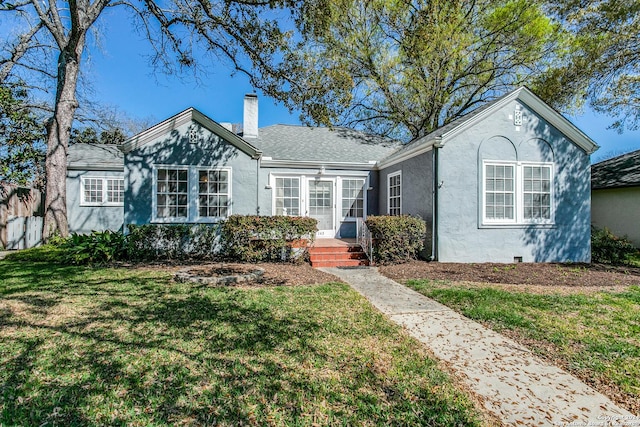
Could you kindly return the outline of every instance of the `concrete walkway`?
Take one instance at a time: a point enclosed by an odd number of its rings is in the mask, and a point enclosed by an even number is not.
[[[545,426],[588,426],[640,426],[640,418],[618,407],[607,398],[564,371],[542,361],[521,345],[472,321],[444,306],[379,274],[376,268],[326,268],[321,270],[339,277],[364,296],[378,309],[396,323],[404,327],[411,335],[427,345],[436,357],[446,362],[482,400],[485,408],[508,425]]]

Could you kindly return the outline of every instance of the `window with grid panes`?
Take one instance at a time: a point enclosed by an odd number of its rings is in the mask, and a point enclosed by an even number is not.
[[[526,220],[551,220],[551,166],[529,166],[525,165],[523,168],[523,218]]]
[[[388,215],[401,215],[402,211],[401,204],[401,174],[399,171],[388,176]]]
[[[485,164],[485,193],[484,195],[485,219],[489,221],[511,221],[515,220],[515,170],[514,165],[494,164]]]
[[[342,216],[346,218],[362,218],[364,215],[364,189],[365,179],[342,179]]]
[[[103,200],[103,178],[83,178],[83,188],[84,204],[102,204]]]
[[[553,224],[553,165],[549,163],[484,162],[483,191],[482,197],[483,203],[483,222],[488,225],[533,224]]]
[[[103,206],[107,205],[118,206],[123,205],[124,201],[124,178],[96,177],[83,177],[82,182],[81,199],[80,204],[86,206]]]
[[[188,175],[189,173],[187,169],[161,168],[156,170],[156,216],[159,218],[186,218],[188,215]]]
[[[296,177],[280,177],[275,179],[275,215],[300,216],[300,179]]]
[[[226,217],[228,214],[229,198],[229,172],[225,170],[198,170],[199,201],[198,208],[200,217]]]
[[[107,191],[106,198],[106,202],[112,204],[123,204],[124,200],[124,179],[106,179],[106,187]]]

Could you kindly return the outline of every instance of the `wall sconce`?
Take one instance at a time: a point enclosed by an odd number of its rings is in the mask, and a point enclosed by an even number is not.
[[[325,168],[326,167],[322,166],[319,171],[318,174],[318,175],[322,175],[321,176],[325,174]]]
[[[373,191],[374,189],[374,187],[370,186],[367,188],[367,191]]]

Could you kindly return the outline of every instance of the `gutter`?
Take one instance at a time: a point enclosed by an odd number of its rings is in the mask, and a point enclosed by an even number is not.
[[[433,174],[432,206],[432,253],[430,259],[432,261],[438,261],[438,188],[438,167],[439,149],[443,146],[440,138],[433,144],[432,164]]]

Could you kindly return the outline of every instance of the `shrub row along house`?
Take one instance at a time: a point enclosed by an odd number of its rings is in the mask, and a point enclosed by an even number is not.
[[[122,147],[77,144],[69,148],[68,203],[70,229],[76,232],[120,228],[127,224],[214,223],[232,214],[309,216],[318,219],[318,238],[346,238],[356,236],[355,219],[375,215],[419,215],[428,223],[427,249],[433,259],[446,262],[539,262],[562,261],[588,262],[590,258],[590,156],[598,147],[591,139],[524,86],[421,138],[404,144],[348,129],[277,125],[258,129],[258,102],[255,95],[245,96],[243,133],[239,136],[192,107],[127,140]]]

